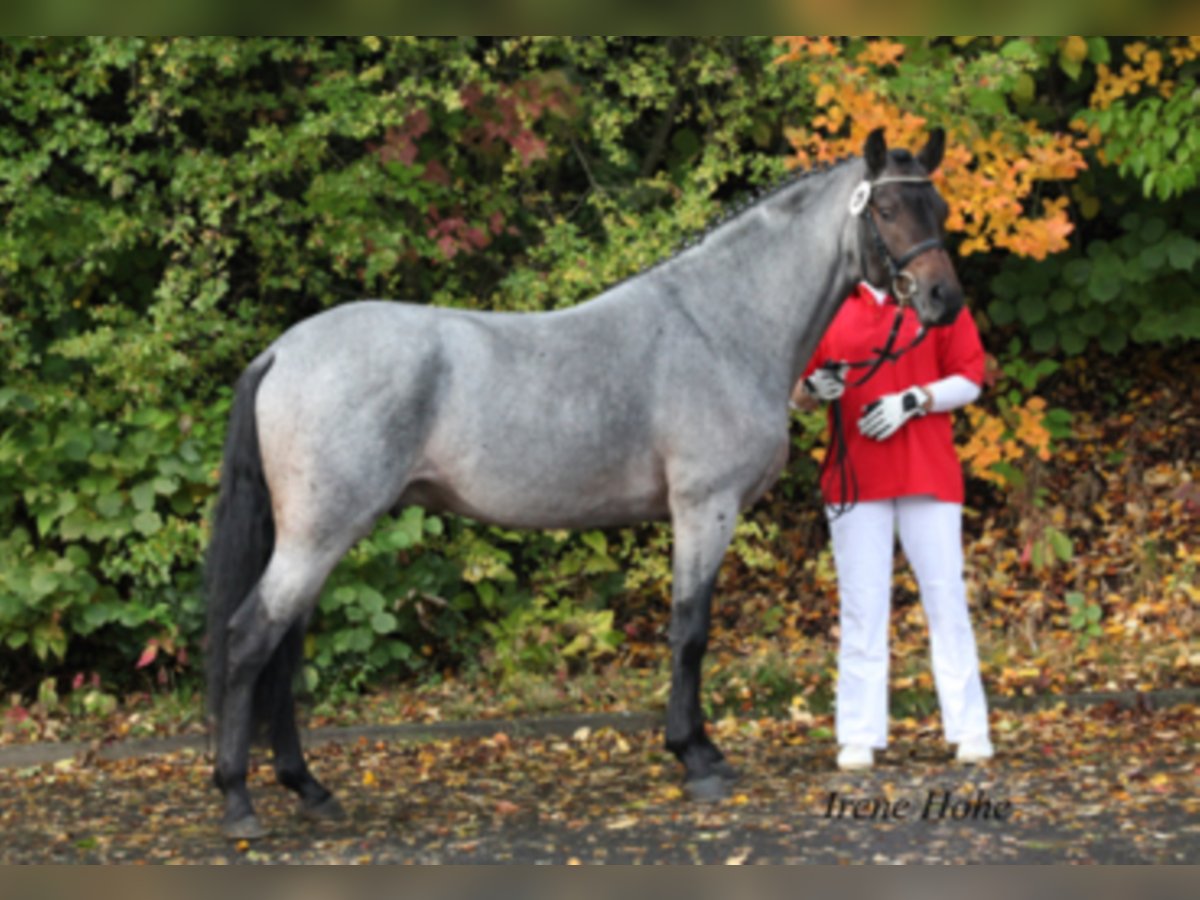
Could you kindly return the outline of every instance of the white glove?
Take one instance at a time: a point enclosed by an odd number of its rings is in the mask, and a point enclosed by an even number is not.
[[[829,402],[839,399],[845,391],[845,376],[848,366],[844,363],[827,363],[813,371],[811,375],[804,379],[804,388],[809,395],[818,401]]]
[[[867,405],[858,421],[858,428],[864,436],[882,441],[891,437],[911,418],[925,414],[925,406],[931,399],[930,395],[920,387],[914,386],[902,392],[885,395]]]

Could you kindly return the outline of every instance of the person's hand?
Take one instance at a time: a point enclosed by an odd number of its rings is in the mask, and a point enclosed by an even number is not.
[[[882,441],[891,437],[908,421],[915,416],[924,415],[928,408],[929,394],[920,387],[914,386],[902,392],[885,395],[867,405],[858,421],[858,427],[863,436]]]
[[[810,397],[821,402],[829,402],[839,399],[845,391],[845,376],[848,366],[844,363],[829,362],[818,368],[803,381],[804,388]]]

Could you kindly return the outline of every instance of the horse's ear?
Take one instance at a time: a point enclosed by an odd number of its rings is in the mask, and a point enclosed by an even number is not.
[[[938,167],[942,161],[945,147],[945,131],[941,128],[936,128],[931,131],[925,147],[918,154],[918,160],[928,174],[932,174]]]
[[[883,171],[887,161],[887,146],[883,126],[871,131],[864,144],[863,156],[866,162],[869,178],[874,179]]]

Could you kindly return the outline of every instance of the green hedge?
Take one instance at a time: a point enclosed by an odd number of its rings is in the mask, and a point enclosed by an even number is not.
[[[803,112],[806,95],[800,72],[772,68],[770,40],[350,39],[9,39],[0,43],[0,347],[4,375],[0,405],[0,681],[28,691],[45,671],[97,670],[118,684],[131,684],[164,667],[192,673],[203,633],[199,573],[231,385],[242,365],[289,324],[344,300],[374,295],[483,308],[544,309],[576,302],[663,256],[717,211],[720,198],[782,174],[782,126]],[[611,646],[616,634],[592,609],[619,590],[640,551],[630,541],[610,551],[606,536],[521,536],[409,512],[359,545],[330,580],[308,648],[309,683],[355,684],[380,672],[401,672],[478,657],[485,619],[508,632],[552,626],[583,656]],[[531,589],[544,599],[570,595],[572,606],[529,604]],[[157,647],[154,665],[136,669],[147,646]],[[645,569],[661,570],[661,542]]]

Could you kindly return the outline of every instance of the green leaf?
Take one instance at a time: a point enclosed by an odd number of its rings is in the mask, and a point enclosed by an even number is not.
[[[1096,301],[1103,303],[1113,300],[1120,292],[1123,284],[1118,267],[1112,264],[1097,264],[1092,270],[1087,286],[1089,295]]]
[[[1144,248],[1139,255],[1138,259],[1143,269],[1149,272],[1153,272],[1161,269],[1166,262],[1167,255],[1165,247],[1159,244],[1154,244]]]
[[[1063,279],[1070,287],[1080,288],[1086,285],[1090,279],[1092,266],[1090,260],[1083,258],[1076,258],[1064,264],[1062,272]]]
[[[1183,271],[1190,270],[1193,266],[1200,251],[1200,247],[1195,240],[1180,232],[1174,232],[1167,238],[1165,246],[1167,257],[1174,269]]]
[[[1099,36],[1087,38],[1089,53],[1088,57],[1091,62],[1106,64],[1110,62],[1111,57],[1106,37]]]
[[[157,512],[151,511],[144,511],[135,516],[132,521],[133,527],[144,536],[149,537],[157,533],[162,527],[163,523],[161,518]]]
[[[171,476],[160,476],[152,480],[152,485],[155,492],[162,495],[169,496],[175,493],[179,488],[180,483],[178,478]]]
[[[1038,55],[1034,46],[1026,40],[1018,38],[1009,41],[1002,47],[1000,52],[1001,56],[1007,59],[1023,62],[1038,62]]]
[[[1049,353],[1053,351],[1057,343],[1057,335],[1055,327],[1050,324],[1041,324],[1034,329],[1030,336],[1030,347],[1037,353]]]
[[[78,540],[83,536],[93,520],[91,515],[82,509],[77,509],[67,516],[59,523],[58,533],[62,539],[69,542]]]
[[[1051,529],[1049,533],[1050,541],[1055,554],[1061,562],[1068,563],[1073,559],[1073,546],[1069,537],[1062,532],[1056,529]]]
[[[1001,91],[988,88],[969,88],[966,92],[967,97],[975,113],[994,115],[1002,115],[1008,112],[1008,104],[1005,96]]]
[[[1018,75],[1015,86],[1012,93],[1014,100],[1022,104],[1028,104],[1033,100],[1036,92],[1036,84],[1032,76],[1027,72],[1023,72]]]
[[[392,613],[384,611],[375,613],[371,618],[370,623],[373,630],[376,634],[384,635],[389,634],[398,628],[398,621]]]
[[[60,577],[56,572],[45,570],[40,570],[33,575],[30,582],[30,586],[32,590],[34,599],[40,599],[54,592],[60,586]]]
[[[988,306],[988,316],[994,324],[1000,327],[1005,327],[1013,323],[1016,317],[1016,310],[1013,304],[1005,300],[999,299],[994,299]]]
[[[1159,217],[1151,217],[1142,222],[1141,226],[1138,230],[1139,235],[1144,243],[1148,245],[1156,243],[1162,239],[1167,230],[1167,226],[1164,220]]]
[[[1096,337],[1103,331],[1107,323],[1108,319],[1102,310],[1093,308],[1088,310],[1081,316],[1077,318],[1077,324],[1080,332],[1087,337]]]
[[[1033,326],[1045,320],[1047,309],[1042,297],[1030,294],[1020,298],[1018,302],[1018,310],[1023,324],[1027,326]]]
[[[124,500],[122,496],[119,492],[112,492],[101,495],[97,500],[95,507],[97,512],[102,516],[108,519],[115,518],[121,511],[124,505]]]
[[[607,556],[608,552],[608,546],[606,537],[601,531],[588,531],[581,534],[581,538],[582,542],[597,554],[603,556]]]
[[[145,512],[153,508],[155,501],[155,485],[153,481],[146,481],[136,486],[129,492],[134,506],[138,511]]]
[[[1052,293],[1049,297],[1047,302],[1051,310],[1060,315],[1069,312],[1073,307],[1075,303],[1075,296],[1073,292],[1064,288],[1060,288]]]
[[[991,280],[990,285],[992,291],[996,297],[1002,300],[1015,300],[1023,293],[1021,279],[1013,270],[1003,270]]]

